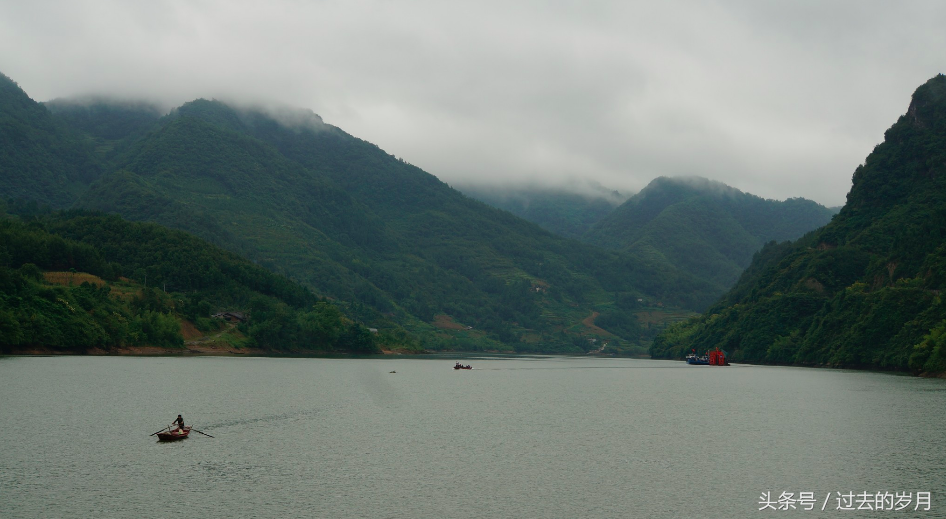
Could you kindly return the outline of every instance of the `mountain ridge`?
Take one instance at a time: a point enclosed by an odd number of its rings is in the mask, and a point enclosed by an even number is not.
[[[826,224],[831,219],[832,211],[812,201],[800,198],[791,198],[784,201],[767,200],[741,191],[725,184],[700,177],[658,177],[591,228],[584,237],[586,241],[601,246],[622,250],[634,256],[657,255],[663,257],[673,267],[713,283],[721,293],[732,286],[749,263],[753,254],[769,241],[782,241],[799,237],[806,232]]]
[[[563,188],[539,187],[515,187],[460,185],[458,189],[465,194],[489,205],[509,212],[534,223],[554,234],[580,240],[589,228],[612,211],[627,198],[615,191],[611,193],[604,189],[594,193],[580,192]]]

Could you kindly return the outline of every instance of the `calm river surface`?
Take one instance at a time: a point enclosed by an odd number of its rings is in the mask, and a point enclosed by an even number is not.
[[[873,517],[946,517],[946,381],[853,371],[747,366],[720,368],[666,361],[553,357],[487,358],[281,359],[256,358],[0,357],[0,518],[322,518]],[[863,508],[868,492],[874,507],[877,493],[911,492],[913,501],[901,511],[839,511],[838,493],[853,493],[853,508]],[[180,414],[192,425],[216,438],[194,434],[183,442],[159,443],[150,435]],[[762,510],[765,491],[775,503],[783,492],[813,492],[814,509]],[[930,492],[930,511],[914,511],[917,492]],[[456,372],[450,368],[457,359],[473,364],[475,370]]]

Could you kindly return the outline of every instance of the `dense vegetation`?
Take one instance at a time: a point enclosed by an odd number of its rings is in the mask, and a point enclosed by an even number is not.
[[[101,171],[100,164],[96,161],[87,145],[77,134],[69,131],[51,116],[45,108],[26,96],[12,80],[0,73],[0,192],[3,198],[27,198],[38,202],[60,206],[70,204]]]
[[[669,329],[654,342],[651,353],[656,357],[681,357],[692,349],[701,351],[717,347],[729,351],[734,361],[860,367],[936,372],[946,372],[946,311],[941,294],[946,285],[946,76],[938,75],[916,90],[908,111],[885,133],[885,139],[854,172],[852,187],[844,207],[831,223],[795,242],[769,243],[758,253],[735,287],[702,316]]]
[[[375,337],[363,326],[346,317],[338,307],[314,296],[309,290],[190,235],[151,224],[127,222],[116,216],[71,212],[19,218],[0,218],[0,351],[9,352],[36,349],[82,352],[95,348],[107,350],[117,347],[146,345],[173,348],[183,347],[182,320],[208,333],[222,331],[223,322],[211,318],[212,313],[235,309],[251,317],[230,335],[239,346],[251,346],[274,352],[321,352],[338,351],[364,353],[378,351]],[[404,341],[395,341],[394,347],[405,347]]]
[[[661,178],[656,179],[594,226],[583,238],[592,243],[621,250],[642,262],[649,261],[664,265],[667,270],[689,274],[711,285],[715,290],[702,302],[703,309],[734,284],[753,256],[767,241],[795,239],[829,222],[835,211],[808,200],[798,198],[782,201],[766,200],[720,183],[701,178]]]

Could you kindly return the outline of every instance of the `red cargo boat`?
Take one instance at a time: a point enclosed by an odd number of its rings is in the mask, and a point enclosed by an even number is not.
[[[717,348],[715,349],[717,350],[708,352],[709,360],[709,365],[724,366],[729,366],[730,364],[726,359],[726,355],[725,351],[722,351]]]
[[[710,351],[705,355],[699,357],[695,352],[687,355],[686,360],[687,364],[696,365],[703,365],[726,366],[730,365],[726,358],[726,352],[716,348],[716,350]]]
[[[182,428],[177,428],[166,431],[159,432],[157,435],[159,441],[172,441],[181,440],[187,438],[191,429],[191,426],[186,426]]]

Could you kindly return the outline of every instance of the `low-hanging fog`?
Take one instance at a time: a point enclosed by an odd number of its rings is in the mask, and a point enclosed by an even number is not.
[[[4,0],[0,2],[0,69],[36,100],[95,95],[152,100],[167,108],[200,97],[306,108],[333,124],[456,185],[580,185],[588,181],[630,194],[658,176],[704,176],[766,198],[806,197],[827,205],[842,205],[853,172],[907,107],[914,88],[946,69],[945,4],[937,2],[802,1],[640,2],[440,2],[432,0],[273,2],[219,1],[184,2],[58,1],[21,2]]]

